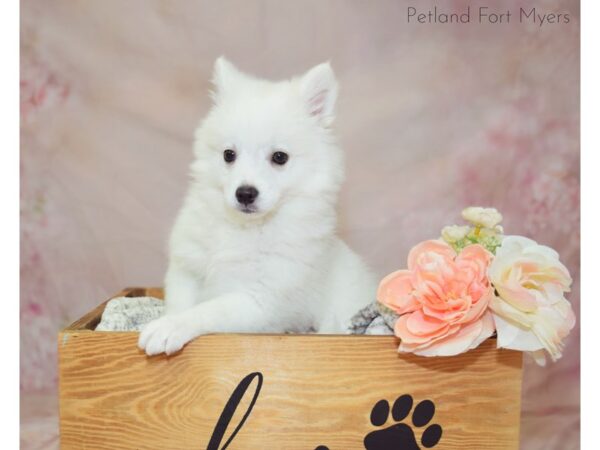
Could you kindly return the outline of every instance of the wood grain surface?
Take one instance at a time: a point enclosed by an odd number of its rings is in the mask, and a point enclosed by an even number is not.
[[[136,347],[138,333],[100,332],[70,327],[59,334],[61,448],[65,450],[100,449],[206,449],[214,428],[226,402],[240,381],[251,372],[263,373],[264,383],[256,404],[246,422],[228,448],[257,450],[268,449],[312,450],[323,444],[331,450],[365,449],[362,438],[373,430],[394,425],[392,418],[380,428],[370,424],[370,412],[376,402],[384,398],[392,404],[398,396],[407,393],[413,396],[415,403],[428,398],[435,403],[436,411],[432,422],[443,426],[442,438],[436,449],[482,450],[487,449],[509,450],[518,448],[522,358],[520,353],[495,349],[495,340],[489,340],[476,349],[457,357],[428,358],[397,354],[397,339],[390,336],[258,335],[225,334],[201,336],[173,356],[148,357]],[[254,391],[254,382],[237,409],[225,436],[230,434],[246,410]],[[425,428],[413,427],[418,440]]]

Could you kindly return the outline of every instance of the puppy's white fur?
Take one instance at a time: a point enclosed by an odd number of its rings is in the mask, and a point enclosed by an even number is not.
[[[165,282],[166,314],[147,325],[140,334],[139,345],[149,355],[176,352],[196,336],[213,332],[303,332],[315,330],[321,333],[344,333],[352,315],[375,298],[375,280],[361,260],[336,235],[336,201],[343,175],[343,156],[330,131],[337,94],[337,83],[329,63],[318,65],[302,76],[288,81],[270,82],[243,74],[222,57],[215,62],[214,79],[214,106],[196,132],[191,186],[174,226],[170,241],[170,260]],[[251,213],[244,212],[234,193],[240,185],[253,185],[259,192]],[[276,165],[270,160],[274,151],[285,151],[290,157],[285,165]],[[238,156],[234,163],[225,163],[222,153],[232,148]]]

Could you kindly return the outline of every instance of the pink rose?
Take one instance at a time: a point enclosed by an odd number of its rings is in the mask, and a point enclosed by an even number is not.
[[[487,277],[487,270],[493,255],[482,246],[477,244],[467,246],[457,255],[456,251],[443,241],[429,239],[412,248],[408,257],[408,270],[400,270],[389,275],[381,281],[377,295],[378,301],[400,314],[395,326],[395,333],[402,340],[398,351],[409,352],[425,356],[446,356],[455,355],[476,347],[495,332],[494,323],[488,306],[495,293]]]

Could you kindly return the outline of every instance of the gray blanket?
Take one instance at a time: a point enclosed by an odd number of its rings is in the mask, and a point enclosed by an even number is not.
[[[101,321],[97,327],[96,331],[140,331],[145,324],[161,316],[164,309],[164,301],[150,297],[119,297],[111,300],[107,305],[103,313]],[[348,334],[388,335],[393,334],[393,326],[398,316],[375,301],[356,313],[351,320],[348,329]]]

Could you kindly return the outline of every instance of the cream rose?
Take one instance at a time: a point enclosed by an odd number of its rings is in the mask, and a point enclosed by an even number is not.
[[[489,267],[488,274],[497,294],[490,302],[498,337],[498,347],[532,352],[540,365],[546,362],[542,350],[547,350],[553,360],[557,360],[562,355],[563,341],[575,324],[575,317],[570,304],[564,297],[564,293],[569,291],[572,280],[567,269],[559,260],[559,256],[553,249],[538,244],[534,241],[520,236],[506,236],[496,251],[496,255]]]

